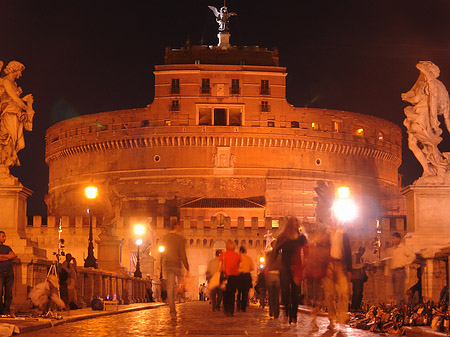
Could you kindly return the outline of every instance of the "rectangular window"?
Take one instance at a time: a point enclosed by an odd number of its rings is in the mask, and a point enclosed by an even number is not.
[[[171,111],[180,111],[180,109],[179,100],[172,100],[170,108]]]
[[[210,79],[208,78],[203,78],[202,81],[201,94],[210,94],[211,92],[210,83]]]
[[[212,125],[212,115],[211,108],[199,108],[199,125]]]
[[[340,132],[340,122],[334,121],[333,124],[333,131],[336,132]]]
[[[166,126],[171,126],[171,120],[165,120],[164,123]]]
[[[319,124],[316,122],[312,122],[311,124],[311,128],[314,130],[319,130]]]
[[[299,128],[299,122],[297,121],[291,121],[291,128]]]
[[[172,79],[171,89],[170,93],[173,95],[174,94],[180,94],[180,83],[179,79]]]
[[[145,120],[141,121],[141,127],[148,127],[149,125],[149,120]]]
[[[270,108],[269,103],[268,101],[261,101],[261,105],[260,108],[261,112],[270,112]]]
[[[269,81],[267,80],[261,80],[260,93],[262,95],[268,95],[270,94],[269,85]]]
[[[231,94],[234,95],[239,95],[240,93],[239,79],[232,79]]]
[[[241,108],[230,108],[229,111],[229,125],[234,126],[238,126],[242,125],[242,112]]]
[[[273,120],[268,120],[268,127],[275,127],[275,121]]]

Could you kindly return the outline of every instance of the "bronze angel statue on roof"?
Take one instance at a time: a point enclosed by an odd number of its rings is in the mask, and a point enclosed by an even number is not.
[[[219,31],[222,32],[228,32],[229,30],[229,17],[238,15],[234,12],[228,12],[228,10],[226,6],[222,7],[219,11],[216,7],[212,6],[208,6],[213,12],[216,18],[216,21],[219,25]]]
[[[442,141],[440,123],[438,116],[443,116],[447,130],[450,130],[450,118],[449,114],[450,102],[448,93],[443,83],[437,79],[440,73],[439,69],[432,61],[421,61],[415,66],[420,72],[419,77],[413,87],[407,92],[402,94],[402,100],[414,104],[403,109],[406,116],[403,124],[406,126],[408,134],[408,143],[409,147],[423,167],[423,174],[421,178],[414,183],[425,184],[450,184],[450,152],[441,153],[438,148],[438,144]]]

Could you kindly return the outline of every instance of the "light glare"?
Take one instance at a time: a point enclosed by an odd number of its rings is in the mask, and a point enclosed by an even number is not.
[[[140,246],[141,244],[142,246],[143,240],[139,238],[139,239],[136,240],[136,245]]]
[[[93,186],[87,186],[85,190],[86,197],[89,199],[95,199],[97,195],[97,187]]]
[[[145,232],[145,228],[144,226],[139,224],[134,227],[134,230],[135,234],[139,235],[143,235]]]
[[[164,252],[165,248],[164,246],[159,246],[158,249],[159,252],[162,253]]]
[[[344,200],[339,200],[335,201],[332,208],[334,212],[338,219],[344,222],[353,220],[356,216],[357,215],[357,211],[355,203],[351,200],[347,199],[342,199]]]

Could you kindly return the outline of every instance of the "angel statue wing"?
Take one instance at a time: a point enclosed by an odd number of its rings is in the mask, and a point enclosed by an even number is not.
[[[208,6],[208,8],[210,8],[213,12],[216,18],[220,17],[220,12],[218,11],[216,7],[212,6]]]

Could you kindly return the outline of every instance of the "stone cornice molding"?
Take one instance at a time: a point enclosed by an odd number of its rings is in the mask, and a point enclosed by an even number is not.
[[[172,135],[168,136],[162,135],[154,135],[156,136],[127,138],[108,140],[73,146],[50,152],[46,157],[46,162],[50,163],[61,158],[64,158],[90,152],[101,152],[111,150],[156,147],[179,147],[183,146],[206,147],[215,146],[238,147],[256,147],[287,148],[320,152],[333,153],[339,155],[354,156],[358,156],[380,160],[392,163],[398,166],[401,164],[401,157],[395,153],[382,149],[377,148],[376,145],[370,145],[356,144],[349,141],[341,140],[334,142],[330,139],[313,140],[306,136],[288,137],[262,136],[240,136],[196,135]]]

